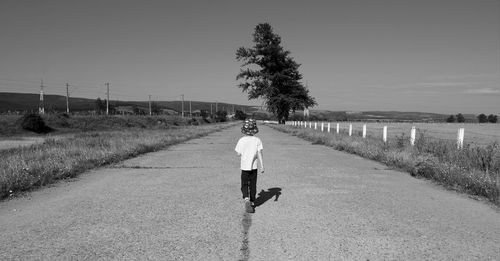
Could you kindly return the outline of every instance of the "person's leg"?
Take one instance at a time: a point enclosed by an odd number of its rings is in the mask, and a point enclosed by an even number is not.
[[[248,198],[249,196],[249,171],[246,171],[242,170],[241,173],[241,190],[243,198]]]
[[[246,212],[250,213],[254,213],[255,212],[251,202],[248,198],[252,196],[250,195],[249,194],[249,187],[251,183],[251,177],[252,171],[243,171],[242,169],[241,180],[241,189],[243,197],[245,200],[245,208]]]
[[[257,175],[257,170],[255,169],[256,170],[252,170],[250,175],[249,176],[249,183],[250,189],[249,187],[250,193],[250,195],[249,195],[251,203],[255,202],[256,197],[256,193]]]

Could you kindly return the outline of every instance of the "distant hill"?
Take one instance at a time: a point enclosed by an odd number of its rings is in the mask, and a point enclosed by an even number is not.
[[[444,122],[449,115],[433,113],[415,112],[383,111],[366,111],[362,112],[342,111],[314,110],[310,110],[310,120],[341,121],[406,121],[429,122]],[[0,112],[37,112],[39,103],[39,94],[14,93],[0,92]],[[257,106],[253,106],[224,103],[217,103],[217,109],[232,112],[234,106],[234,110],[241,110],[261,119],[271,119],[274,117],[270,113],[262,110]],[[44,106],[46,111],[66,112],[66,97],[59,95],[44,95]],[[80,98],[70,98],[70,112],[76,112],[95,111],[96,99]],[[111,104],[121,110],[132,112],[134,107],[138,108],[146,112],[149,110],[149,106],[148,101],[115,101],[111,100]],[[165,111],[173,113],[180,113],[182,109],[182,101],[159,101],[155,103]],[[202,110],[210,111],[212,105],[212,111],[215,112],[215,103],[211,102],[191,101],[191,111]],[[468,114],[463,114],[467,122],[477,122],[476,115]],[[291,120],[300,118],[304,115],[302,111],[298,111],[294,114],[289,115]],[[189,113],[189,101],[184,101],[184,111]]]
[[[0,112],[38,112],[40,94],[14,93],[0,92]],[[44,107],[46,111],[66,112],[66,97],[59,95],[44,95]],[[96,99],[80,98],[76,98],[70,97],[69,102],[70,112],[94,111],[96,107]],[[146,111],[149,110],[149,101],[117,101],[111,100],[110,105],[117,107],[127,107],[131,108],[136,107]],[[247,112],[251,112],[257,109],[253,106],[224,103],[217,103],[217,109],[232,112],[233,110],[242,110]],[[160,108],[173,111],[180,113],[182,110],[182,101],[159,101],[155,102]],[[191,111],[200,110],[205,110],[210,112],[211,106],[214,113],[216,109],[216,104],[212,102],[191,101]],[[184,101],[184,111],[189,113],[189,101]]]
[[[370,122],[368,121],[393,122],[395,121],[400,122],[445,122],[450,115],[440,114],[435,113],[415,112],[384,111],[366,111],[362,112],[344,111],[313,110],[310,110],[310,119],[313,120],[336,121],[363,121]],[[463,114],[467,122],[477,122],[476,115],[470,114]],[[299,118],[303,116],[303,111],[298,111],[295,115]]]

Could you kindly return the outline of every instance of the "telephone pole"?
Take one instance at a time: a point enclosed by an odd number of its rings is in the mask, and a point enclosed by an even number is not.
[[[106,115],[109,115],[109,83],[106,83],[107,89],[107,95],[106,110]]]
[[[66,111],[68,115],[69,113],[69,85],[70,84],[66,83],[66,99],[67,111]]]
[[[44,114],[44,99],[43,86],[44,88],[43,83],[43,79],[41,79],[40,92],[40,97],[39,110],[39,114]]]
[[[215,108],[216,114],[218,110],[218,103],[216,100],[216,104]]]
[[[190,99],[189,103],[190,117],[192,117],[192,112],[191,107],[192,109],[191,105],[191,101]]]
[[[149,115],[151,116],[152,115],[151,100],[151,95],[149,95]]]
[[[184,117],[184,94],[180,95],[182,96],[182,114],[181,112],[183,119]]]
[[[210,113],[211,111],[210,115],[212,116],[213,115],[212,106],[213,105],[211,102],[210,107],[211,110]]]

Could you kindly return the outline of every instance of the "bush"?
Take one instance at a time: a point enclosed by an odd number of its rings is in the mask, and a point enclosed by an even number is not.
[[[491,123],[497,123],[498,117],[497,115],[490,114],[487,119],[489,119],[487,120]]]
[[[484,123],[488,122],[488,118],[485,114],[481,114],[477,116],[479,123]]]
[[[44,121],[40,115],[36,114],[25,114],[21,119],[21,125],[22,129],[35,132],[36,133],[47,133],[51,131],[52,129],[46,125]]]
[[[199,125],[199,121],[198,123],[197,119],[193,118],[190,119],[186,122],[190,125]]]
[[[235,115],[236,116],[234,116],[236,120],[244,120],[248,117],[247,116],[244,112],[240,110],[236,110]]]
[[[64,113],[59,113],[61,114],[46,114],[43,118],[47,125],[51,126],[53,128],[57,128],[55,129],[62,128],[66,128],[70,127],[69,120],[70,118],[68,114]]]
[[[216,122],[226,122],[227,120],[227,112],[225,111],[217,111],[215,115],[215,118]]]

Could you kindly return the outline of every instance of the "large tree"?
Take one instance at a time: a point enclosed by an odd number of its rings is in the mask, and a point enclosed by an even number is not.
[[[256,26],[253,38],[254,46],[250,48],[241,47],[237,49],[236,54],[237,61],[242,62],[240,72],[235,79],[244,81],[238,85],[244,92],[248,92],[248,99],[254,99],[263,98],[266,105],[267,110],[275,115],[281,123],[288,119],[290,111],[300,110],[316,105],[315,99],[309,95],[309,90],[301,83],[302,77],[298,70],[300,64],[296,63],[290,55],[289,51],[282,49],[280,36],[274,33],[272,27],[267,22]]]

